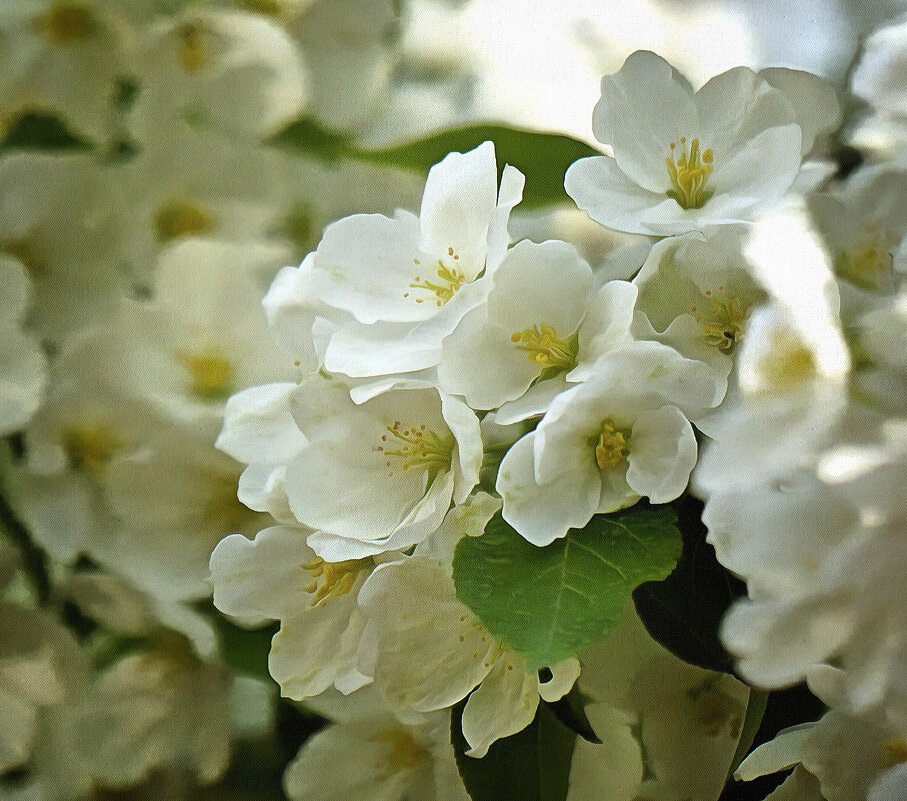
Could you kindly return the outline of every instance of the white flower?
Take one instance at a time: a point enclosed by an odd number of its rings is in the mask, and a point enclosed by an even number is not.
[[[897,119],[907,118],[907,100],[903,90],[907,67],[907,19],[902,17],[872,34],[864,43],[862,56],[853,73],[851,81],[854,93],[870,102],[875,109],[884,115]]]
[[[210,565],[215,605],[223,612],[251,626],[269,619],[281,621],[281,629],[273,639],[269,662],[270,671],[285,696],[300,700],[317,695],[333,685],[347,694],[371,681],[371,676],[361,673],[357,666],[370,660],[360,654],[365,619],[357,605],[357,592],[374,567],[372,558],[331,563],[321,559],[305,544],[306,530],[272,526],[259,532],[252,542],[239,533],[222,539],[211,555]]]
[[[27,112],[48,112],[60,116],[77,135],[105,144],[113,133],[114,104],[119,82],[129,75],[135,33],[121,16],[110,8],[111,3],[95,0],[7,0],[0,23],[0,34],[4,47],[0,62],[0,133]]]
[[[392,43],[398,16],[392,0],[321,0],[287,26],[300,42],[311,77],[310,112],[330,128],[358,130],[367,129],[388,101],[396,53]]]
[[[602,79],[602,95],[592,118],[597,139],[612,148],[613,155],[585,158],[572,165],[566,176],[567,193],[595,220],[616,230],[659,235],[683,233],[714,225],[750,219],[759,207],[775,201],[791,187],[800,169],[802,137],[795,109],[789,98],[751,70],[741,67],[716,76],[694,93],[687,80],[656,54],[640,50],[629,57],[619,72]]]
[[[0,277],[4,290],[0,304],[0,406],[0,436],[14,432],[25,424],[39,406],[47,378],[47,360],[36,339],[21,329],[20,321],[26,309],[30,286],[27,274],[20,262],[0,255]]]
[[[119,262],[122,258],[120,223],[112,206],[117,193],[111,174],[102,168],[92,156],[80,153],[59,155],[34,152],[18,152],[0,157],[0,185],[7,187],[0,202],[0,253],[17,260],[24,266],[34,289],[26,322],[45,340],[57,344],[69,333],[106,315],[126,292],[127,280]]]
[[[326,369],[355,377],[378,376],[413,371],[437,365],[441,355],[441,342],[468,310],[482,302],[489,288],[488,279],[502,259],[509,243],[507,217],[522,195],[523,175],[511,167],[505,168],[499,194],[496,188],[497,174],[493,143],[487,142],[467,154],[452,153],[429,171],[420,216],[399,210],[393,219],[378,215],[354,215],[329,225],[309,267],[307,305],[314,300],[333,309],[343,322],[329,335],[324,360]],[[265,301],[274,315],[284,305],[299,305],[293,282],[286,280],[274,286]]]
[[[641,781],[633,798],[663,801],[686,801],[690,799],[715,799],[722,793],[740,737],[750,689],[730,675],[704,670],[683,662],[649,637],[630,602],[620,623],[607,637],[578,654],[584,669],[578,681],[580,692],[592,701],[590,721],[595,731],[613,747],[622,742],[626,760],[642,758],[635,774]],[[640,750],[634,755],[621,726],[630,726]],[[597,748],[576,743],[587,761]],[[598,720],[608,725],[600,730]]]
[[[79,695],[84,679],[78,657],[78,648],[69,632],[44,613],[19,607],[6,603],[0,603],[0,709],[3,725],[0,729],[0,772],[14,768],[27,760],[37,735],[39,710],[61,704]]]
[[[541,547],[566,534],[570,528],[583,528],[594,514],[626,507],[645,495],[658,504],[674,499],[684,490],[696,459],[696,439],[686,414],[700,411],[710,402],[713,394],[706,364],[683,358],[670,347],[653,342],[640,342],[610,352],[597,362],[589,378],[556,397],[536,429],[519,440],[505,455],[498,474],[497,489],[504,499],[503,516],[526,539]]]
[[[907,232],[907,204],[904,199],[907,192],[907,171],[888,165],[882,165],[860,170],[841,187],[830,191],[813,193],[806,198],[813,219],[826,244],[836,275],[861,289],[874,291],[888,289],[892,284],[893,254]]]
[[[745,238],[737,227],[724,227],[714,231],[704,239],[694,235],[664,239],[655,245],[633,282],[639,289],[633,332],[641,339],[654,339],[675,348],[685,357],[702,361],[710,365],[714,372],[715,396],[713,405],[717,406],[724,397],[727,378],[733,366],[733,354],[739,341],[743,336],[748,316],[754,305],[766,297],[751,275],[751,268],[741,252]]]
[[[562,242],[550,241],[539,245],[526,241],[512,247],[494,274],[486,303],[468,312],[443,342],[443,355],[438,370],[439,385],[448,392],[463,396],[472,409],[493,409],[524,394],[533,382],[556,371],[568,372],[576,366],[578,350],[577,332],[591,298],[593,272],[572,247]]]
[[[462,717],[462,731],[471,748],[466,754],[481,758],[495,740],[519,732],[533,720],[540,698],[555,701],[569,691],[579,672],[579,663],[572,656],[550,667],[554,677],[543,683],[535,671],[528,670],[525,660],[488,632],[473,612],[457,599],[452,577],[434,560],[418,554],[402,561],[378,566],[360,590],[359,603],[368,618],[365,637],[377,642],[376,679],[390,708],[398,715],[415,712],[424,713],[449,707],[469,695]]]
[[[150,29],[141,60],[139,91],[129,115],[130,132],[142,143],[191,128],[213,131],[231,138],[248,139],[262,138],[274,133],[302,112],[308,93],[305,68],[295,44],[281,27],[259,15],[233,11],[190,7],[178,15],[159,22]]]
[[[291,400],[293,416],[307,442],[286,465],[285,488],[290,507],[298,522],[317,530],[307,541],[321,557],[335,562],[408,547],[425,539],[439,527],[451,503],[463,503],[476,484],[483,456],[478,419],[462,402],[433,388],[393,389],[357,406],[350,399],[347,384],[315,374],[302,381]]]
[[[449,732],[449,716],[439,713],[425,717],[424,722],[410,725],[402,723],[386,713],[382,718],[373,713],[367,718],[328,726],[305,741],[284,775],[284,789],[290,801],[306,801],[315,797],[327,801],[403,801],[410,798],[422,801],[468,801],[469,797],[458,774]]]

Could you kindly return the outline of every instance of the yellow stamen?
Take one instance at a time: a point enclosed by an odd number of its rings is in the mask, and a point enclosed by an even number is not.
[[[283,10],[282,4],[280,0],[242,0],[242,5],[249,10],[267,16],[278,17],[282,14]]]
[[[167,242],[183,237],[207,235],[215,229],[215,220],[212,214],[201,206],[191,201],[173,200],[167,202],[158,208],[153,217],[153,221],[159,240]]]
[[[609,469],[615,467],[625,459],[629,451],[629,432],[618,430],[611,420],[603,421],[599,436],[594,440],[596,465],[602,470]]]
[[[697,209],[702,207],[714,193],[705,189],[706,182],[713,169],[713,153],[710,148],[703,151],[700,156],[699,140],[694,138],[690,144],[689,155],[686,146],[686,139],[681,137],[682,152],[675,165],[674,157],[675,143],[670,143],[670,155],[665,161],[673,188],[667,191],[667,196],[673,199],[684,209]]]
[[[576,356],[579,349],[575,340],[566,340],[558,338],[554,328],[543,322],[538,326],[511,334],[511,341],[515,344],[515,348],[527,352],[529,360],[544,368],[558,368],[569,370],[576,366]]]
[[[186,22],[177,30],[178,45],[177,54],[180,65],[184,72],[190,75],[194,75],[208,66],[212,60],[210,43],[211,35],[199,22]]]
[[[315,595],[310,605],[315,606],[322,605],[332,598],[336,598],[349,592],[356,580],[360,572],[373,564],[372,559],[355,559],[332,563],[317,557],[301,567],[312,575],[313,581],[304,588],[306,592]]]
[[[382,444],[375,447],[375,451],[382,453],[386,457],[396,457],[404,460],[400,468],[405,471],[413,467],[428,469],[428,486],[440,472],[450,468],[455,439],[449,432],[443,437],[423,425],[404,428],[398,420],[393,425],[385,427],[388,433],[381,437]],[[392,450],[387,449],[388,434],[401,445]],[[389,458],[384,465],[389,468],[393,465]],[[394,471],[389,471],[387,475],[392,476]]]
[[[423,763],[428,755],[426,749],[420,744],[406,731],[399,729],[391,729],[376,734],[371,740],[389,745],[390,749],[382,765],[375,766],[386,776],[406,770],[413,770]]]
[[[104,475],[110,462],[115,455],[125,444],[123,438],[109,426],[101,421],[70,426],[63,431],[62,442],[73,469],[83,469],[99,477]]]
[[[714,297],[710,290],[705,293],[710,303],[710,309],[705,316],[697,316],[696,320],[703,326],[703,337],[707,343],[725,351],[730,351],[742,336],[746,316],[750,303],[742,304],[738,296],[733,295],[725,300]],[[692,307],[691,312],[696,313],[696,307]]]
[[[205,400],[215,400],[224,399],[232,393],[232,377],[233,370],[231,362],[217,349],[211,349],[195,352],[180,349],[175,352],[176,361],[189,372],[191,390],[196,396]]]
[[[877,224],[867,224],[864,228],[864,237],[849,250],[843,250],[838,253],[834,264],[836,273],[860,288],[874,290],[882,288],[889,282],[892,270],[892,250],[898,244],[898,239],[890,231],[884,230]]]
[[[762,358],[759,366],[761,372],[772,387],[786,389],[814,376],[817,370],[815,355],[811,349],[800,340],[787,333],[776,332],[770,336],[771,344],[770,352]]]
[[[95,25],[92,15],[89,9],[79,2],[58,2],[32,20],[33,28],[39,33],[44,36],[54,45],[63,46],[84,38],[91,34]]]
[[[439,258],[436,274],[442,283],[437,283],[427,279],[423,280],[417,275],[409,285],[410,288],[428,290],[436,296],[435,305],[440,307],[447,303],[462,286],[470,282],[466,275],[453,266],[448,266]],[[454,252],[453,248],[449,248],[448,253],[455,261],[459,259],[459,255]],[[416,298],[415,303],[424,303],[424,298]],[[414,259],[414,264],[420,264],[419,259]],[[410,293],[406,292],[403,297],[408,297]]]
[[[883,743],[883,748],[885,752],[886,762],[889,767],[907,762],[907,743],[902,739],[896,739]]]

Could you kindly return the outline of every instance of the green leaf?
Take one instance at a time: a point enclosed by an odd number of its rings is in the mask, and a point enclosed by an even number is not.
[[[534,719],[523,731],[493,743],[485,757],[478,759],[464,755],[469,748],[461,729],[461,718],[467,699],[463,699],[451,709],[451,739],[458,768],[466,789],[473,801],[564,801],[567,794],[572,755],[576,739],[576,733],[559,721],[546,704],[540,704]]]
[[[57,150],[86,149],[88,145],[72,133],[58,117],[44,113],[25,113],[15,122],[0,142],[0,152],[19,149],[40,150]]]
[[[601,154],[596,149],[585,143],[565,135],[509,128],[501,125],[481,124],[443,131],[415,141],[377,150],[362,148],[343,135],[325,130],[308,118],[293,123],[271,140],[276,144],[312,153],[328,159],[343,157],[409,169],[424,174],[451,151],[466,152],[489,140],[494,142],[500,171],[508,163],[525,173],[526,181],[521,208],[570,201],[564,189],[564,176],[568,167],[578,159]]]
[[[673,504],[678,514],[683,540],[683,552],[675,570],[664,581],[644,583],[634,590],[633,599],[639,616],[652,638],[683,660],[704,669],[732,672],[733,660],[723,647],[718,636],[719,625],[729,607],[735,599],[745,594],[746,585],[727,571],[717,560],[712,545],[706,542],[707,530],[701,520],[702,502],[690,496],[685,496]]]
[[[554,714],[559,721],[589,742],[601,745],[602,741],[595,732],[585,712],[585,707],[591,700],[580,691],[578,683],[574,685],[565,696],[554,702],[544,702]],[[543,672],[548,668],[544,668],[539,671],[541,680]]]
[[[523,656],[532,670],[549,666],[606,636],[615,626],[634,588],[644,581],[662,579],[674,568],[681,549],[681,536],[675,524],[676,517],[671,507],[641,505],[609,515],[596,515],[583,530],[571,529],[565,537],[541,549],[524,540],[498,513],[488,522],[483,537],[463,538],[455,549],[453,572],[458,598],[472,609],[490,632]]]
[[[767,706],[769,695],[768,691],[750,688],[750,695],[738,745],[729,772],[729,779],[748,753],[760,728]]]

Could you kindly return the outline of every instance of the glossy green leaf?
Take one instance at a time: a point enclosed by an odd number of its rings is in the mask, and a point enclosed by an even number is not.
[[[276,144],[305,151],[331,159],[343,157],[404,168],[426,175],[430,167],[440,161],[450,152],[466,152],[489,140],[495,143],[499,171],[506,163],[516,167],[526,175],[526,181],[521,208],[570,201],[564,190],[564,174],[575,160],[600,153],[589,145],[565,135],[509,128],[501,125],[483,124],[442,131],[418,140],[382,149],[364,149],[343,135],[325,130],[310,120],[304,119],[293,123],[272,140]]]
[[[596,515],[583,530],[571,529],[565,537],[541,549],[526,541],[498,514],[489,521],[482,537],[462,539],[457,545],[453,565],[457,596],[477,614],[489,631],[525,657],[531,669],[549,666],[606,636],[615,626],[633,590],[644,581],[663,579],[674,567],[681,551],[681,536],[675,524],[676,517],[671,507],[641,505],[607,515]]]
[[[473,801],[564,801],[567,794],[571,761],[577,734],[559,721],[546,704],[540,704],[534,719],[523,731],[493,743],[485,757],[478,759],[465,755],[469,748],[461,729],[462,712],[466,703],[466,698],[451,709],[451,739],[458,768],[466,789]]]

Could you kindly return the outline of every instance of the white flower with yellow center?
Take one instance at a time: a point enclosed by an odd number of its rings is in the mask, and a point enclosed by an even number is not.
[[[299,50],[284,29],[264,16],[244,12],[192,7],[151,27],[141,59],[141,84],[129,117],[130,132],[140,143],[148,142],[168,134],[188,129],[209,130],[232,138],[259,139],[274,133],[302,113],[307,99],[307,76]]]
[[[553,702],[570,690],[579,673],[579,662],[571,656],[550,667],[552,676],[547,682],[541,681],[536,671],[529,671],[524,659],[491,634],[471,610],[457,598],[452,577],[433,559],[417,554],[405,560],[378,566],[360,590],[359,602],[368,619],[365,637],[378,644],[375,676],[390,709],[399,715],[425,713],[449,707],[469,695],[462,717],[462,731],[471,748],[466,754],[482,758],[494,741],[522,730],[533,720],[540,697]]]
[[[676,498],[684,490],[697,456],[696,438],[687,416],[701,413],[714,399],[707,365],[682,357],[673,348],[654,342],[639,342],[609,352],[598,361],[587,379],[557,396],[536,429],[513,444],[501,463],[496,487],[503,499],[503,517],[528,541],[542,547],[567,534],[568,529],[584,527],[594,514],[609,512],[627,506],[644,496],[659,504]]]
[[[635,233],[666,235],[684,233],[714,225],[751,219],[758,208],[776,200],[791,187],[800,170],[802,137],[796,109],[790,98],[751,70],[741,67],[714,77],[695,93],[683,76],[656,54],[642,50],[631,55],[618,73],[602,78],[602,96],[592,117],[596,139],[609,146],[614,156],[597,156],[579,160],[566,172],[566,192],[594,219],[610,228]]]
[[[466,154],[452,153],[429,171],[419,216],[399,210],[393,218],[377,215],[353,215],[329,225],[310,263],[306,299],[295,296],[295,283],[288,280],[275,284],[265,301],[274,315],[283,307],[318,301],[345,318],[329,336],[323,359],[328,370],[356,377],[384,376],[436,366],[441,358],[441,342],[465,314],[483,301],[490,287],[489,278],[499,264],[509,244],[507,225],[510,210],[522,197],[523,175],[511,167],[505,167],[499,193],[493,143],[487,142]]]
[[[289,505],[298,522],[316,530],[306,541],[324,560],[339,561],[406,548],[424,540],[440,526],[451,503],[462,504],[476,485],[483,455],[478,418],[464,403],[433,388],[393,389],[356,406],[349,397],[349,385],[315,374],[303,380],[291,399],[292,416],[307,441],[287,464],[284,482]]]
[[[31,112],[57,114],[75,134],[100,143],[107,143],[113,134],[114,106],[118,85],[130,72],[136,33],[110,3],[97,0],[8,0],[4,5],[0,25],[0,41],[4,42],[0,61],[0,137],[24,114]]]
[[[318,695],[333,686],[348,694],[371,681],[371,676],[359,671],[359,661],[368,662],[370,658],[360,656],[365,619],[357,604],[357,592],[374,567],[373,558],[328,562],[318,557],[304,542],[308,531],[300,528],[272,527],[261,531],[251,541],[241,534],[234,534],[221,541],[211,555],[210,566],[215,605],[223,612],[252,626],[267,620],[279,620],[282,627],[272,641],[269,663],[270,673],[280,685],[283,695],[299,700]]]
[[[741,230],[730,226],[715,230],[704,239],[693,235],[665,239],[655,245],[633,282],[639,289],[633,331],[639,339],[654,339],[674,347],[684,356],[705,362],[712,367],[715,392],[714,406],[724,397],[738,342],[743,338],[747,319],[754,306],[765,298],[765,293],[751,276],[751,268],[741,252],[745,240]]]
[[[385,711],[382,716],[378,710],[365,717],[330,725],[307,740],[284,774],[284,789],[290,801],[306,801],[315,797],[327,801],[362,801],[368,800],[399,801],[409,798],[421,801],[468,801],[469,796],[458,773],[451,744],[449,715],[438,713],[427,715],[418,723],[404,724]]]
[[[553,241],[537,245],[525,240],[512,248],[494,274],[487,303],[467,313],[443,343],[443,355],[438,371],[440,385],[447,391],[464,397],[473,409],[493,409],[524,394],[534,381],[571,370],[576,366],[578,350],[577,330],[584,317],[592,295],[592,271],[569,244]]]
[[[907,232],[907,208],[904,203],[907,192],[907,171],[888,165],[878,166],[858,171],[839,189],[810,194],[807,199],[812,218],[827,247],[835,274],[859,289],[873,291],[890,289],[894,282],[894,254]]]

